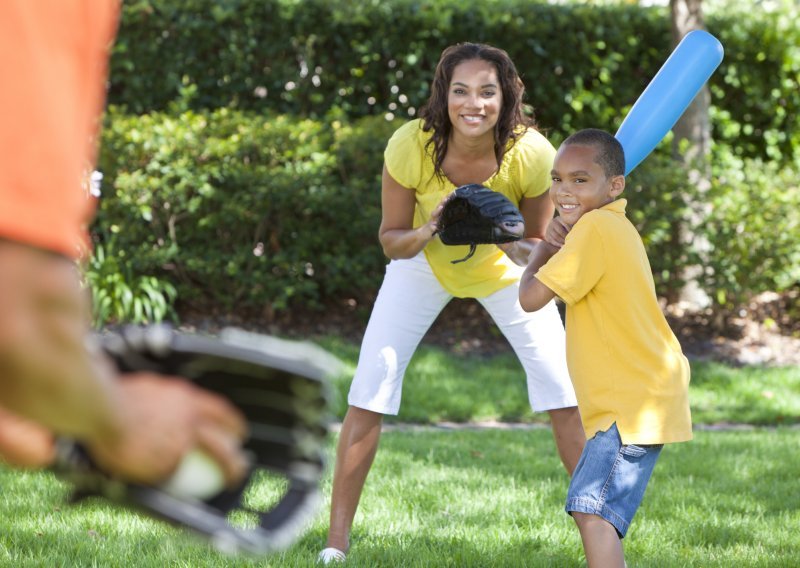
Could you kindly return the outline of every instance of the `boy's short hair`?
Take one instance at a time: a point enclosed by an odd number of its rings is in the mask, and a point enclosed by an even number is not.
[[[624,149],[618,140],[614,136],[603,130],[590,128],[581,130],[571,135],[563,141],[562,146],[573,145],[590,146],[594,147],[598,150],[596,158],[596,162],[603,168],[606,177],[624,175],[625,171],[625,164]]]

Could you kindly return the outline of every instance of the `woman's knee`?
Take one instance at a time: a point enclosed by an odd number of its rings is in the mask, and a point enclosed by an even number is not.
[[[553,409],[547,411],[554,427],[565,425],[571,425],[575,423],[580,424],[580,414],[577,405],[568,407]]]

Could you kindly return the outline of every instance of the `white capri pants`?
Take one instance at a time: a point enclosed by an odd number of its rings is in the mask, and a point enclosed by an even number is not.
[[[421,340],[440,312],[453,297],[438,282],[423,254],[413,258],[394,260],[389,263],[363,338],[358,364],[348,397],[349,405],[383,414],[397,415],[400,407],[403,378],[407,367]],[[529,313],[522,309],[518,301],[519,286],[517,282],[479,300],[512,346],[526,373],[529,402],[534,412],[576,406],[576,398],[567,369],[565,346],[565,332],[554,300],[537,312]]]

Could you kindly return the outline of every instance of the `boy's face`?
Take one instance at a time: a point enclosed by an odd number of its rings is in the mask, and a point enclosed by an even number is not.
[[[598,151],[596,147],[571,144],[560,148],[556,155],[551,173],[552,183],[550,190],[550,197],[563,221],[572,226],[586,213],[609,203],[624,191],[625,177],[620,175],[607,178],[603,169],[595,160]]]

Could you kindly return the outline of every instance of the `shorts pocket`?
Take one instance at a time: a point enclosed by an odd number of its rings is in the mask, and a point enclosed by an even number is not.
[[[631,444],[627,445],[621,445],[620,452],[625,455],[632,457],[641,457],[645,455],[648,451],[661,448],[664,444],[650,445],[638,445]]]
[[[629,445],[621,445],[620,452],[624,455],[632,457],[641,457],[645,455],[648,451],[644,447],[636,445],[631,444]]]

